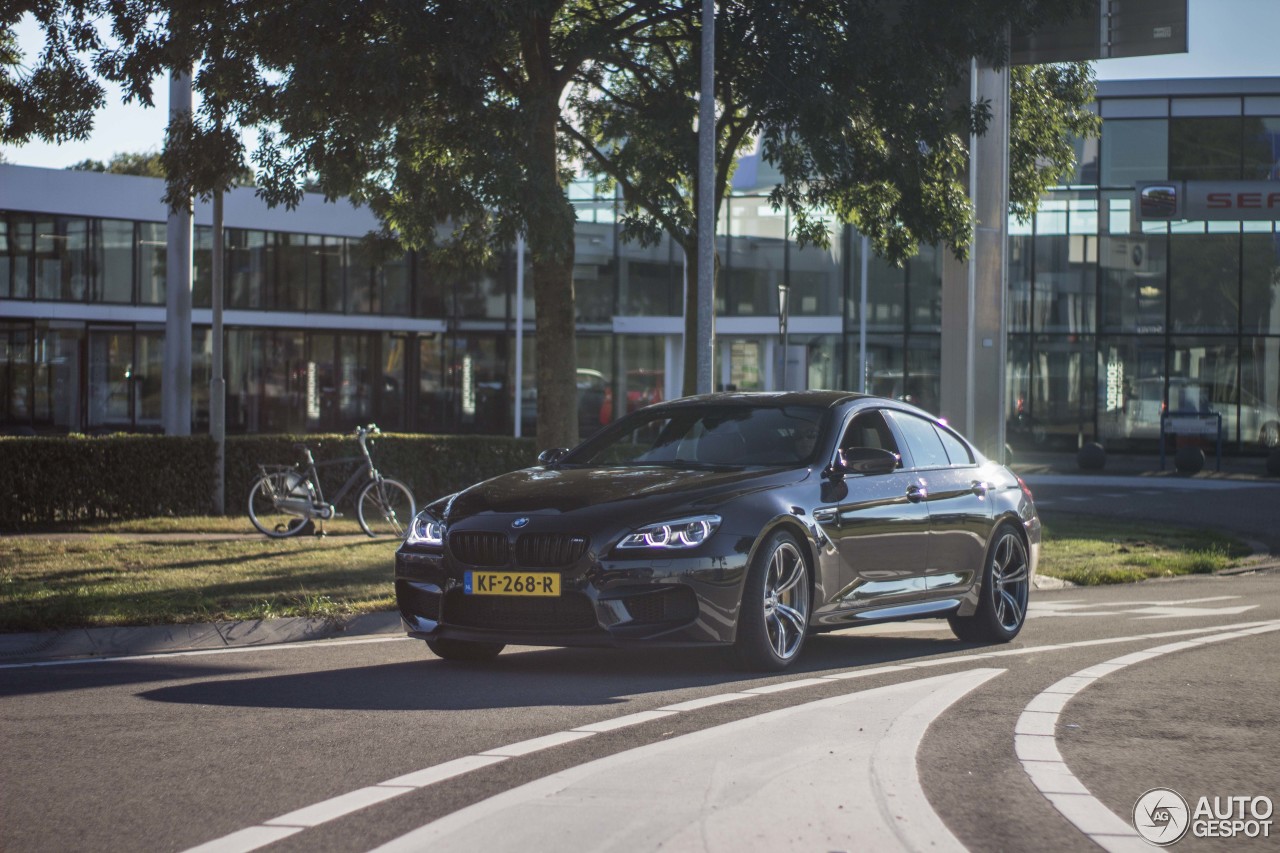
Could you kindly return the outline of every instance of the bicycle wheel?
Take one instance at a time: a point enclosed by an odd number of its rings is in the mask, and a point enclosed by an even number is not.
[[[283,538],[295,535],[303,530],[310,519],[310,513],[305,510],[278,506],[281,502],[288,501],[295,506],[309,506],[310,499],[305,480],[294,471],[282,471],[264,474],[255,481],[251,488],[248,501],[248,511],[251,522],[263,534],[273,538]]]
[[[359,495],[357,506],[359,523],[364,532],[371,537],[390,535],[403,538],[416,512],[414,497],[406,485],[398,481],[385,478],[368,483]]]

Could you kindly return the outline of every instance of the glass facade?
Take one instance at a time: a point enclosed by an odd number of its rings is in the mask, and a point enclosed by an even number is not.
[[[1280,88],[1266,96],[1204,99],[1138,95],[1101,100],[1102,136],[1078,145],[1083,160],[1070,186],[1050,191],[1030,222],[1009,221],[1007,419],[1011,445],[1071,449],[1095,439],[1117,449],[1156,450],[1161,413],[1185,408],[1222,414],[1228,450],[1250,452],[1280,441],[1280,238],[1274,222],[1137,222],[1134,210],[1134,182],[1158,180],[1280,180]],[[505,434],[536,430],[536,348],[532,269],[526,262],[521,376],[516,375],[516,253],[513,246],[487,271],[469,274],[434,267],[425,256],[381,257],[355,237],[228,227],[225,253],[227,308],[235,312],[225,343],[228,428],[233,431],[340,430],[373,419],[387,429]],[[861,387],[935,410],[940,400],[943,251],[927,246],[900,268],[868,256],[864,283],[861,237],[829,216],[831,244],[798,246],[786,211],[774,211],[766,196],[745,190],[724,202],[717,231],[717,385],[742,390]],[[59,311],[10,311],[0,319],[0,428],[20,432],[158,430],[166,273],[164,223],[0,211],[0,301],[16,306],[61,303]],[[680,393],[685,266],[682,247],[666,236],[649,246],[622,239],[617,198],[596,196],[591,183],[578,183],[571,194],[578,214],[573,275],[578,319],[578,421],[584,436],[627,411]],[[194,427],[206,430],[211,347],[207,325],[197,318],[193,347]],[[193,301],[198,313],[211,304],[211,229],[195,228]],[[779,284],[788,284],[789,334],[785,353],[779,331]],[[858,344],[865,323],[865,365]]]

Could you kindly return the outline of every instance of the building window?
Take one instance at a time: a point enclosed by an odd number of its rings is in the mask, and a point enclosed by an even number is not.
[[[1248,180],[1280,180],[1280,117],[1249,117],[1244,119],[1243,146],[1243,179]]]
[[[1169,121],[1168,179],[1175,180],[1213,181],[1218,180],[1240,180],[1242,172],[1243,118],[1236,117],[1216,117],[1174,118]]]
[[[90,293],[97,266],[94,256],[88,219],[59,217],[55,219],[38,219],[35,227],[36,299],[56,301],[85,301]]]
[[[1132,187],[1135,182],[1165,180],[1169,178],[1169,123],[1167,119],[1104,119],[1101,134],[1101,185],[1105,187]]]
[[[1181,227],[1175,225],[1170,240],[1170,313],[1173,332],[1236,332],[1239,320],[1240,296],[1240,233],[1180,233]],[[1189,222],[1186,227],[1198,225],[1203,230],[1203,224]]]
[[[683,312],[682,302],[684,281],[683,250],[672,241],[668,235],[663,234],[660,242],[652,246],[624,242],[620,245],[619,310],[623,316],[680,316]]]
[[[34,222],[28,217],[12,215],[0,220],[0,294],[17,299],[30,299],[32,292],[31,283],[34,236]]]
[[[1280,334],[1280,233],[1245,233],[1242,238],[1242,279],[1243,283],[1242,308],[1243,332],[1250,334]]]
[[[164,304],[166,300],[167,252],[167,229],[165,225],[154,223],[138,223],[138,273],[139,277],[138,300],[140,304]]]
[[[101,253],[100,300],[110,303],[133,303],[133,295],[135,227],[133,222],[118,220],[103,220],[100,224]]]
[[[210,308],[212,303],[212,273],[213,245],[212,228],[207,226],[196,226],[194,230],[193,260],[192,301],[193,307]],[[226,230],[224,229],[223,265],[224,285],[226,280]],[[227,294],[224,288],[223,299],[224,308],[227,303]]]

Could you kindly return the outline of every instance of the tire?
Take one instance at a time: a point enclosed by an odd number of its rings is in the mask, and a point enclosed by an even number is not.
[[[505,647],[505,644],[465,641],[448,639],[426,640],[429,649],[439,658],[450,661],[467,662],[483,662],[495,659]]]
[[[1006,523],[997,527],[986,556],[980,590],[980,602],[974,614],[966,617],[949,616],[950,627],[959,639],[970,642],[993,643],[1007,642],[1016,637],[1025,623],[1030,585],[1028,552],[1022,535],[1013,525]]]
[[[751,671],[779,671],[789,666],[799,655],[807,635],[812,596],[809,564],[803,548],[790,532],[778,531],[769,536],[757,551],[750,565],[744,587],[735,643],[735,652],[739,665]]]
[[[1280,423],[1273,421],[1269,421],[1262,426],[1259,432],[1259,442],[1263,447],[1270,448],[1280,446]]]
[[[285,538],[296,535],[309,525],[311,515],[277,509],[272,495],[278,495],[310,502],[310,496],[306,481],[294,471],[280,471],[263,475],[256,479],[251,488],[248,499],[248,512],[251,523],[263,534],[272,538]]]
[[[358,520],[361,527],[369,537],[386,536],[404,537],[416,513],[416,504],[409,488],[399,481],[384,478],[368,483],[360,492],[357,503]]]

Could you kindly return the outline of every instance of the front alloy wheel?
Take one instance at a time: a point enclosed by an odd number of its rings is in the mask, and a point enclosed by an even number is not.
[[[981,583],[980,602],[974,614],[968,617],[953,616],[948,619],[954,632],[960,639],[972,642],[1009,642],[1019,633],[1026,619],[1030,585],[1029,562],[1026,545],[1020,533],[1009,523],[999,527],[992,539]]]
[[[805,639],[811,607],[811,597],[808,562],[796,540],[789,532],[779,531],[771,536],[756,553],[747,576],[735,647],[739,662],[746,668],[754,670],[782,670],[798,656]]]

